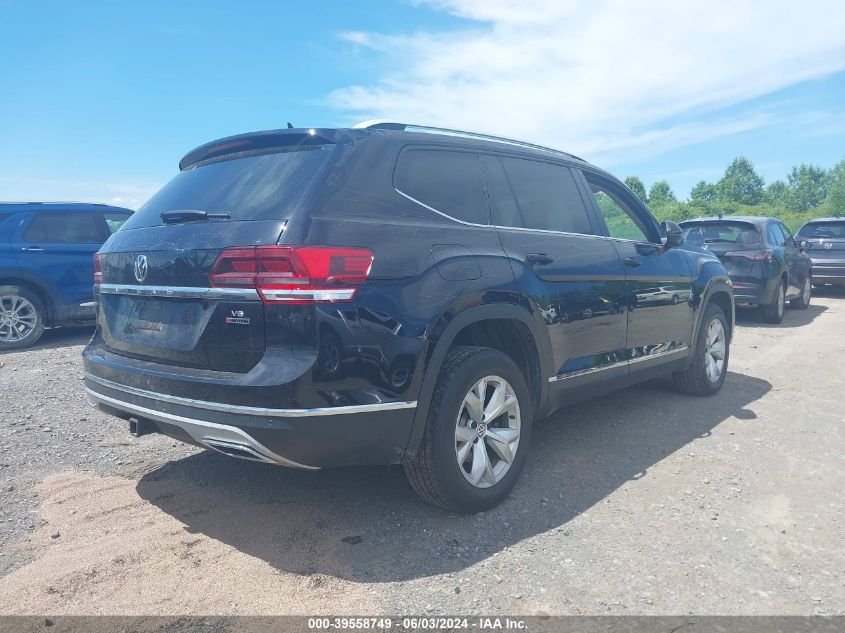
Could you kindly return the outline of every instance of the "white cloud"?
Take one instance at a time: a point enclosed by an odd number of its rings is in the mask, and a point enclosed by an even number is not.
[[[7,201],[73,201],[108,204],[136,209],[161,187],[163,183],[147,182],[142,183],[124,182],[97,182],[89,181],[0,176],[0,200]]]
[[[713,115],[714,110],[845,69],[845,3],[828,0],[749,0],[740,2],[721,0],[657,0],[634,2],[627,0],[424,0],[416,2],[476,22],[461,30],[386,34],[358,32],[344,34],[344,40],[386,56],[390,70],[371,84],[341,88],[328,95],[330,104],[348,113],[350,119],[379,118],[483,131],[532,140],[607,161],[631,151],[659,151],[770,124],[773,119],[764,113],[732,119]]]

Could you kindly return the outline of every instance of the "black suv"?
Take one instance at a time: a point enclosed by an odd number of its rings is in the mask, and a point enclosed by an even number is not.
[[[810,305],[814,263],[805,251],[810,243],[795,239],[780,220],[770,217],[744,216],[727,216],[714,218],[702,218],[681,222],[687,246],[697,246],[709,250],[721,260],[732,280],[736,304],[741,307],[760,307],[763,318],[770,323],[782,323],[787,300],[793,308],[805,309]]]
[[[147,203],[101,248],[94,275],[99,292],[98,331],[84,352],[86,392],[101,409],[127,420],[134,435],[156,432],[240,458],[309,469],[355,464],[402,464],[412,486],[426,501],[459,511],[478,511],[500,502],[514,484],[527,458],[533,421],[575,401],[670,372],[681,390],[706,396],[719,390],[726,376],[734,314],[733,289],[721,262],[709,252],[683,250],[681,229],[670,222],[661,227],[631,192],[612,176],[569,154],[508,139],[389,123],[372,123],[349,129],[287,129],[234,136],[199,147],[180,160],[180,173]]]

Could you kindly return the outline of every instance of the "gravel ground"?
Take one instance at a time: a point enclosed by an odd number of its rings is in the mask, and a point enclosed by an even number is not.
[[[845,614],[845,484],[842,389],[845,383],[845,292],[827,292],[806,311],[789,311],[782,326],[762,325],[753,314],[740,315],[727,383],[720,395],[706,400],[681,396],[663,382],[652,382],[574,407],[537,424],[532,457],[511,498],[494,511],[474,516],[454,516],[418,502],[396,468],[343,469],[308,473],[231,459],[155,436],[132,439],[123,424],[90,408],[82,390],[80,352],[91,330],[51,330],[35,349],[0,356],[0,613],[129,614],[440,613],[557,614]]]

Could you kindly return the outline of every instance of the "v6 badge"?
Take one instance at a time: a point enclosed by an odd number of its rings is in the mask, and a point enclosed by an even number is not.
[[[250,318],[244,316],[244,310],[232,310],[228,316],[225,319],[226,324],[249,325],[250,323]]]

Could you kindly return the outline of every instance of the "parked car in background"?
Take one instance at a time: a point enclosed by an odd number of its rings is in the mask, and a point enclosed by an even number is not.
[[[0,351],[30,346],[40,338],[45,328],[64,325],[92,323],[95,318],[95,300],[92,281],[94,253],[130,217],[132,210],[102,204],[28,202],[24,203],[0,203]]]
[[[806,242],[806,250],[812,261],[813,269],[813,284],[819,286],[828,284],[839,285],[845,285],[845,217],[835,217],[833,218],[821,218],[809,221],[798,230],[797,238]]]
[[[99,328],[84,352],[85,386],[90,398],[103,410],[128,421],[132,434],[158,432],[239,458],[308,469],[356,464],[402,464],[411,485],[427,501],[456,511],[471,512],[494,506],[509,493],[529,455],[532,421],[579,400],[660,375],[674,375],[679,390],[696,395],[716,394],[727,376],[734,311],[729,277],[714,254],[683,249],[681,228],[669,222],[661,226],[628,188],[605,172],[570,154],[509,139],[399,124],[369,124],[358,129],[272,130],[218,140],[193,150],[180,161],[180,173],[138,210],[98,253]],[[620,233],[607,229],[609,213]]]
[[[687,244],[698,246],[716,255],[723,263],[732,281],[737,306],[759,306],[765,321],[779,324],[783,318],[786,301],[794,308],[806,309],[810,303],[814,269],[810,257],[804,252],[806,245],[796,241],[784,224],[775,218],[731,216],[727,217],[693,219],[681,223]]]

